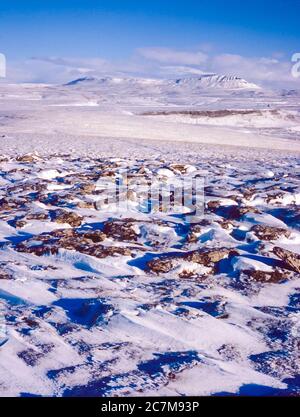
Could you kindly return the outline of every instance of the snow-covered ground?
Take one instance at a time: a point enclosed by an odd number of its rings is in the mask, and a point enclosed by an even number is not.
[[[243,394],[248,395],[299,395],[300,234],[299,225],[300,178],[299,173],[299,95],[267,92],[238,79],[216,77],[208,80],[167,82],[148,80],[82,80],[63,86],[33,85],[0,85],[0,194],[0,395],[22,396],[189,395]],[[189,214],[185,205],[170,211],[162,209],[146,213],[141,210],[138,182],[142,178],[161,184],[175,183],[192,176],[204,179],[205,211],[197,217]],[[133,186],[128,195],[128,207],[116,212],[103,191],[109,181],[119,177],[125,171]],[[210,111],[203,115],[187,115],[187,111]]]

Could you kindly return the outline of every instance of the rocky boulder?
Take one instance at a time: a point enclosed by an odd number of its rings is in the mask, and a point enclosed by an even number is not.
[[[281,259],[287,268],[292,270],[295,272],[300,273],[300,255],[291,251],[278,247],[273,247],[273,252],[277,257]]]
[[[284,228],[275,227],[266,225],[256,225],[251,228],[251,232],[253,232],[259,239],[269,241],[276,240],[281,237],[283,236],[287,238],[289,238],[291,233],[290,231]]]

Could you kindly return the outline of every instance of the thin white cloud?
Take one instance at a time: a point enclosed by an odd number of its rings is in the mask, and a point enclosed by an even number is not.
[[[154,48],[142,48],[126,60],[118,62],[95,57],[82,59],[61,57],[35,57],[24,62],[7,62],[7,82],[36,82],[63,83],[86,75],[93,76],[126,76],[169,77],[200,76],[206,73],[214,73],[239,76],[249,81],[257,84],[287,88],[300,88],[299,79],[293,78],[291,74],[292,63],[280,56],[272,54],[268,57],[246,57],[241,55],[224,53],[207,55],[200,51],[193,52],[164,48],[152,47]]]
[[[183,76],[183,75],[187,76],[196,75],[200,76],[208,73],[206,72],[208,71],[204,71],[198,68],[187,66],[160,66],[160,71],[162,75],[166,75],[173,76],[171,75],[178,76]]]
[[[210,68],[213,68],[215,72],[231,75],[238,75],[249,80],[261,83],[265,83],[277,85],[287,83],[294,83],[295,81],[291,74],[291,63],[270,57],[256,57],[252,58],[231,54],[221,54],[211,58],[210,64]]]
[[[208,58],[206,54],[200,51],[195,52],[183,51],[167,48],[155,47],[150,48],[141,48],[136,51],[143,57],[150,60],[165,64],[171,64],[194,65],[200,65],[206,62]]]
[[[81,66],[84,67],[88,67],[91,69],[102,69],[111,65],[109,61],[104,59],[98,58],[89,58],[83,59],[73,58],[51,57],[33,57],[30,59],[42,62],[46,62],[51,63],[55,65],[66,66],[70,67],[77,68]]]

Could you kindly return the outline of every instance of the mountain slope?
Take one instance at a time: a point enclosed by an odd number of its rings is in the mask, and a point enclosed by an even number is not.
[[[104,78],[88,77],[84,77],[73,80],[66,84],[64,86],[92,87],[90,86],[99,87],[112,87],[117,86],[120,88],[127,88],[131,87],[144,88],[160,87],[161,90],[168,90],[171,88],[175,90],[185,90],[196,91],[199,89],[222,89],[226,90],[255,89],[255,90],[260,88],[256,85],[236,76],[231,76],[211,74],[207,74],[200,77],[183,78],[167,80],[159,79],[135,78],[124,78],[110,77]]]

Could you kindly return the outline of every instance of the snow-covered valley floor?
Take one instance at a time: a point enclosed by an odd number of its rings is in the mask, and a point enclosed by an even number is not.
[[[299,142],[295,139],[268,136],[252,131],[244,132],[234,127],[187,125],[178,121],[167,122],[115,110],[97,113],[97,106],[82,110],[75,106],[67,110],[30,104],[1,97],[2,109],[0,120],[0,246],[0,396],[6,396],[217,395],[299,395],[300,239],[299,219],[300,181]],[[146,177],[152,181],[166,183],[193,175],[204,180],[205,211],[196,218],[187,214],[185,207],[175,213],[156,212],[146,213],[139,211],[138,196],[134,189],[128,196],[129,208],[116,214],[110,204],[99,205],[107,180],[117,177],[122,170],[132,179]]]

